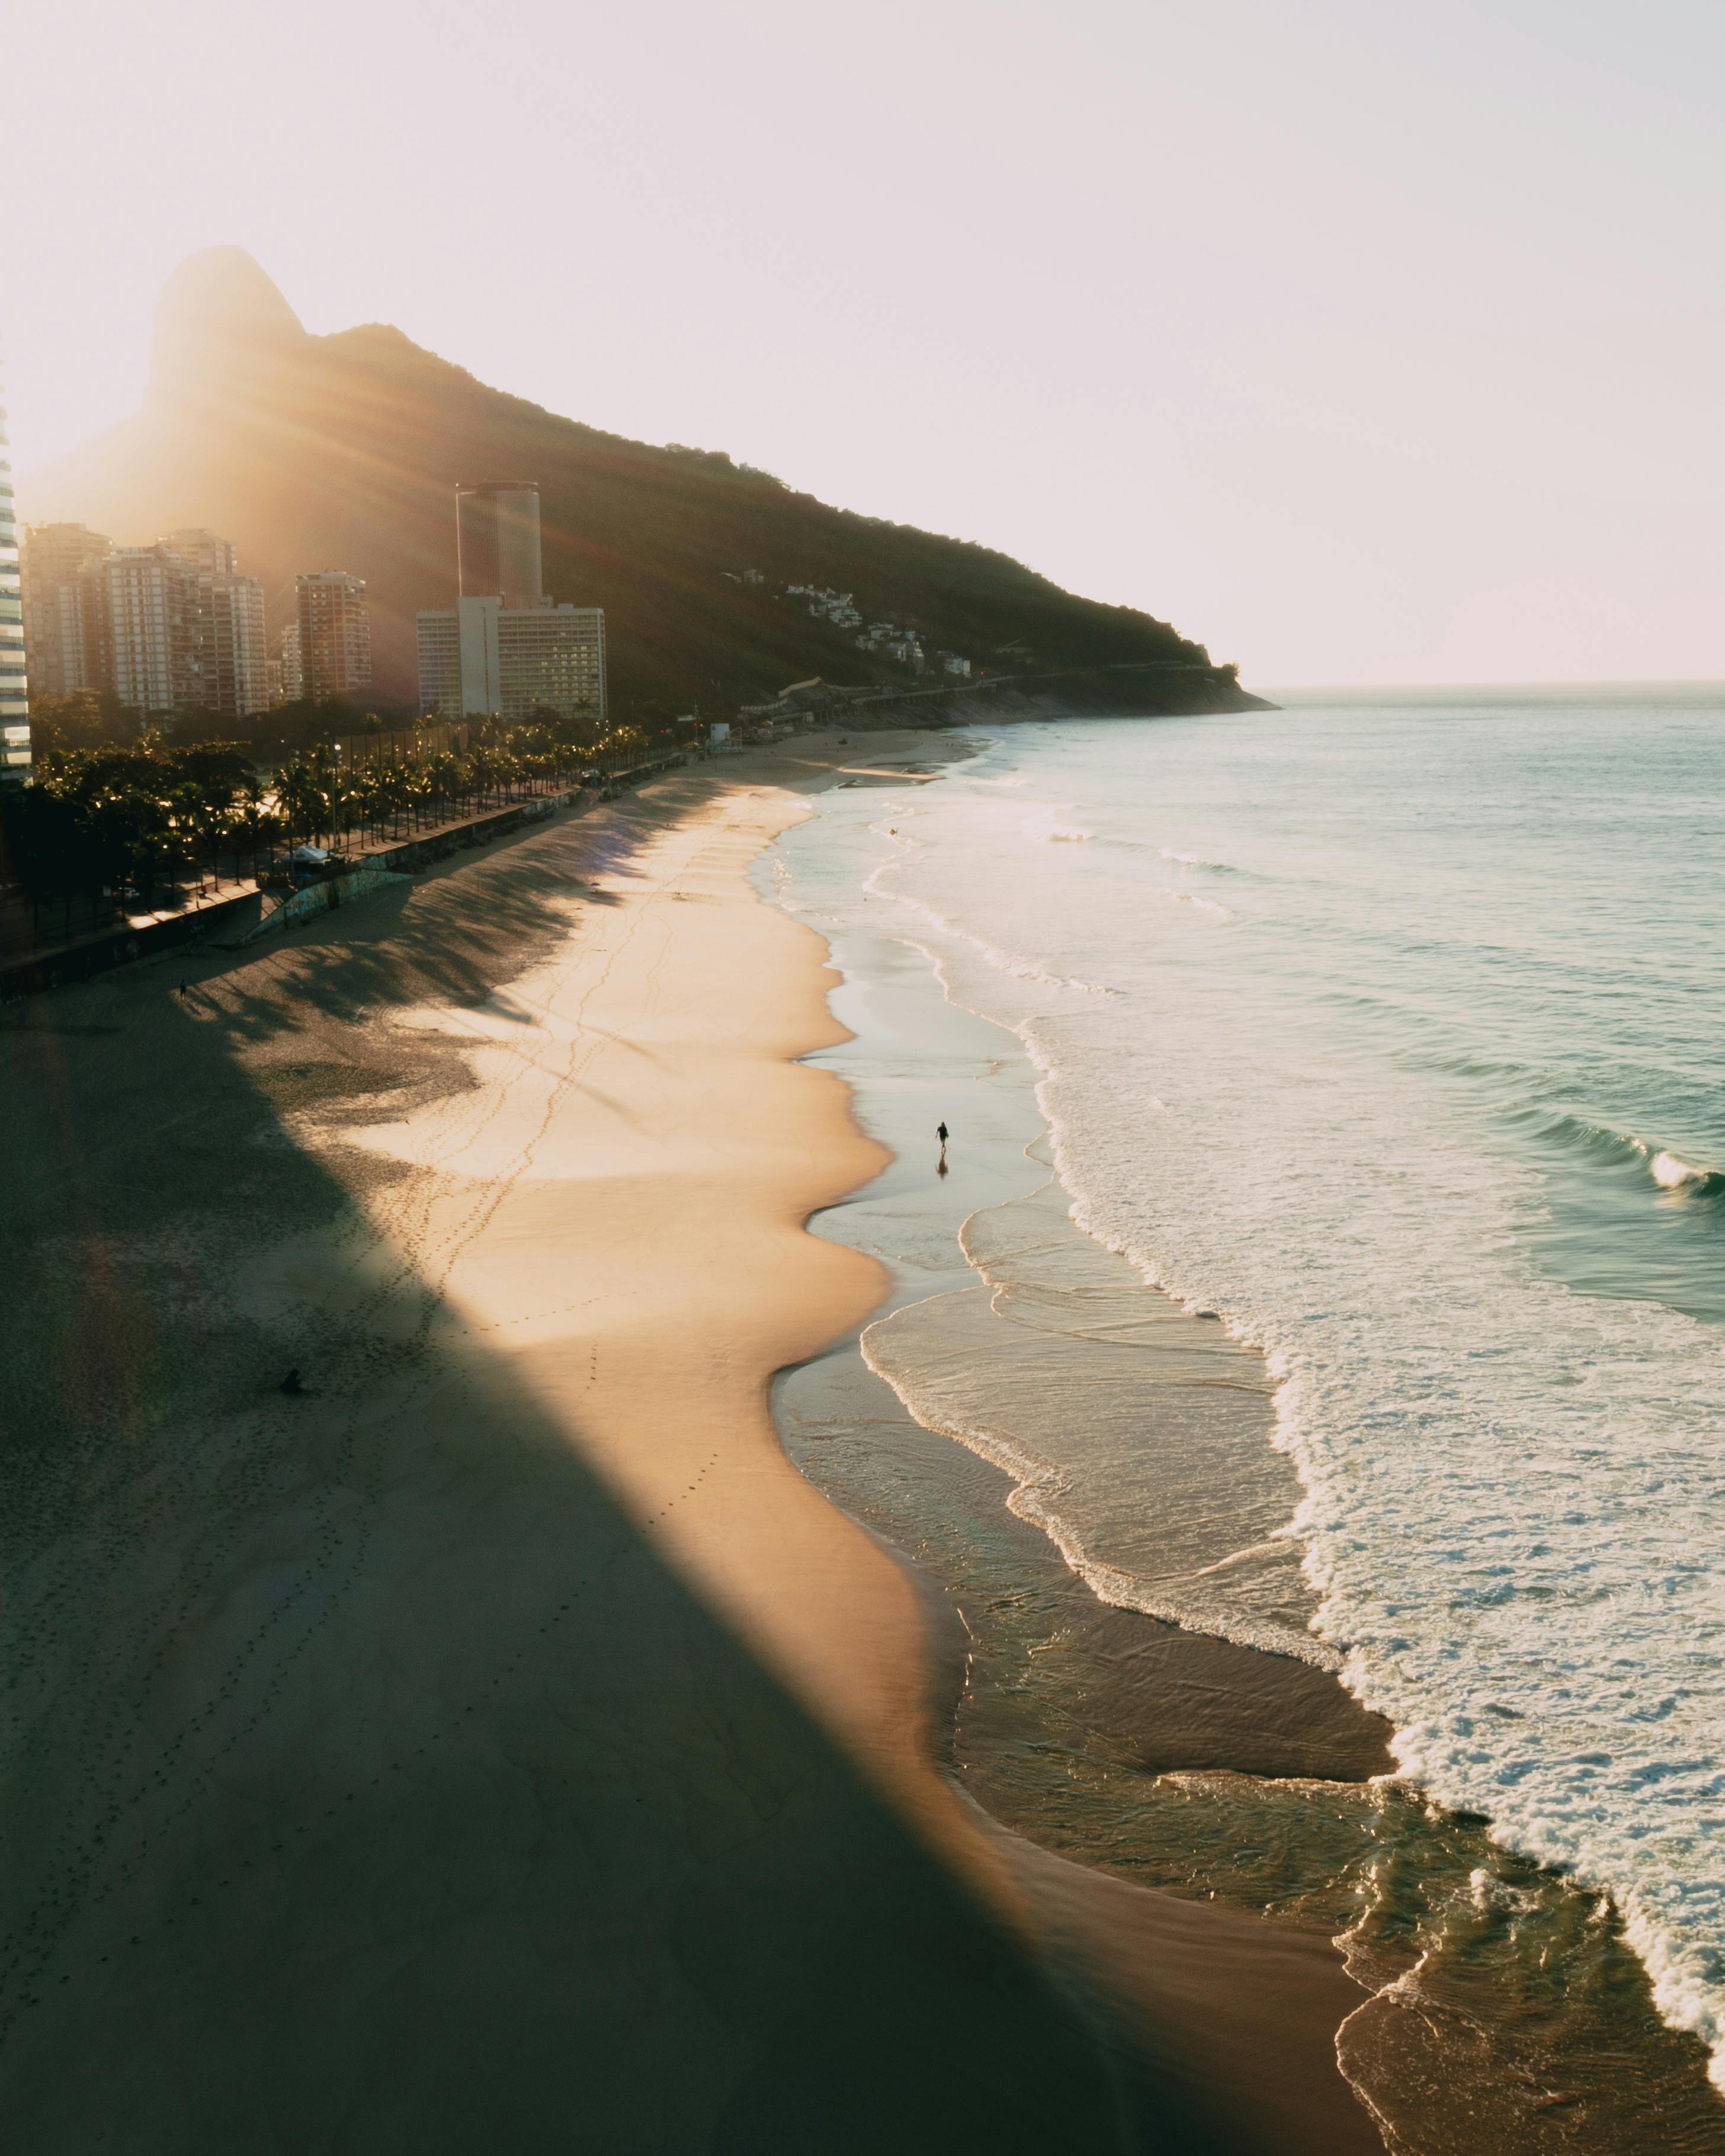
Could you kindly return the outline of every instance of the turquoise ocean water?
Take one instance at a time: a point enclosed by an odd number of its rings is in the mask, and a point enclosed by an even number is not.
[[[1725,2037],[1725,699],[1518,700],[1324,704],[1218,717],[973,730],[973,756],[934,785],[830,794],[780,850],[784,895],[814,920],[860,922],[927,952],[954,1000],[1012,1029],[1036,1065],[1058,1168],[1078,1222],[1168,1291],[1265,1351],[1278,1383],[1276,1432],[1305,1491],[1293,1525],[1317,1604],[1310,1650],[1393,1722],[1406,1787],[1615,1905],[1665,2020],[1718,2049]],[[1227,1603],[1211,1594],[1191,1621],[1227,1632]],[[1012,1443],[1034,1452],[1036,1416],[1025,1409]],[[915,1368],[891,1373],[914,1410]],[[1081,1549],[1082,1512],[1060,1523]]]

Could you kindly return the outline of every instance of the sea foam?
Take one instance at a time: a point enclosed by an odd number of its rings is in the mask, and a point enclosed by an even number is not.
[[[1531,1235],[1571,1175],[1584,1190],[1621,1163],[1655,1208],[1710,1187],[1695,1145],[1631,1137],[1645,1101],[1679,1122],[1703,1113],[1705,1059],[1640,1073],[1610,1033],[1627,996],[1674,1014],[1680,987],[1711,988],[1686,895],[1648,902],[1650,923],[1668,916],[1671,956],[1637,952],[1630,985],[1595,894],[1583,878],[1563,918],[1571,863],[1600,874],[1602,821],[1550,855],[1532,804],[1528,839],[1506,852],[1498,811],[1476,807],[1480,767],[1502,735],[1424,737],[1407,752],[1348,721],[1348,752],[1371,782],[1340,808],[1332,769],[1266,726],[1237,777],[1201,722],[1164,721],[1153,732],[1078,726],[1009,740],[918,800],[915,843],[870,879],[870,919],[931,952],[953,998],[1017,1030],[1038,1066],[1059,1169],[1081,1225],[1154,1282],[1263,1348],[1277,1383],[1275,1440],[1296,1464],[1316,1635],[1358,1697],[1394,1722],[1399,1771],[1447,1805],[1488,1817],[1497,1839],[1614,1897],[1666,2019],[1721,2051],[1725,2026],[1725,1334],[1659,1300],[1656,1270],[1633,1299],[1576,1293],[1537,1263]],[[1228,858],[1262,897],[1240,919],[1175,904],[1133,865],[1150,851],[1199,873]],[[1004,778],[1024,778],[1096,834],[1053,877],[1032,867],[1023,789]],[[1091,1566],[1087,1520],[1046,1487],[1047,1461],[996,1453],[1080,1569]],[[1637,1122],[1589,1109],[1505,1108],[1544,1073],[1622,1096]],[[1615,741],[1600,744],[1600,786],[1622,788]],[[1645,847],[1619,868],[1626,890],[1647,874]],[[1197,844],[1157,829],[1206,825]]]

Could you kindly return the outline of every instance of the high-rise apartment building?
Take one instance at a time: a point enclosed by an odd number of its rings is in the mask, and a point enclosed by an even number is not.
[[[234,543],[205,527],[182,527],[162,537],[157,542],[172,552],[196,572],[201,583],[214,584],[229,581],[239,573],[238,550]]]
[[[24,637],[13,495],[4,407],[0,405],[0,778],[16,781],[28,777],[31,761]]]
[[[24,635],[31,677],[38,694],[64,696],[102,685],[94,678],[81,578],[85,568],[111,551],[111,541],[78,522],[24,526],[20,556]]]
[[[280,671],[280,701],[284,703],[298,701],[305,694],[304,679],[299,622],[296,619],[283,625],[279,639],[279,661]]]
[[[338,696],[369,685],[371,680],[370,629],[364,580],[339,570],[301,574],[297,579],[298,623],[305,694],[319,699]]]
[[[270,702],[263,589],[257,579],[239,574],[238,552],[233,542],[205,527],[177,530],[159,543],[184,562],[197,578],[201,697],[204,707],[227,717],[242,718],[267,709]]]
[[[506,608],[537,608],[543,598],[539,496],[534,482],[490,482],[457,485],[458,588],[462,598],[497,598]]]
[[[495,714],[516,721],[542,706],[603,730],[606,719],[606,669],[603,611],[544,602],[534,608],[507,608],[495,598],[463,598],[454,609],[421,612],[418,617],[420,700],[423,710],[447,721]]]
[[[467,715],[462,679],[461,608],[480,604],[476,601],[458,601],[455,609],[422,610],[416,615],[419,704],[422,713],[447,721],[458,721]],[[482,703],[476,707],[480,716],[489,715],[491,706]]]
[[[147,547],[112,548],[104,536],[68,525],[36,527],[27,534],[26,562],[31,619],[52,652],[51,675],[69,691],[86,686],[111,690],[124,705],[151,714],[201,708],[239,720],[269,706],[263,592],[258,580],[239,575],[233,543],[203,528],[179,531]]]
[[[303,672],[300,656],[299,625],[296,619],[284,624],[276,639],[275,650],[267,664],[271,706],[277,707],[299,701],[304,694]]]
[[[227,716],[243,718],[270,708],[264,588],[257,578],[237,575],[200,594],[201,625],[204,632],[204,697],[206,707]]]
[[[111,689],[122,704],[156,715],[203,706],[205,700],[204,641],[197,570],[169,547],[120,547],[87,565],[80,579],[90,679],[96,685]]]

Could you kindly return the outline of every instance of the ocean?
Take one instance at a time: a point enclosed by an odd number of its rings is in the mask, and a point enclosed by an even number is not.
[[[1333,1923],[1373,2005],[1343,2036],[1343,2063],[1385,2128],[1409,2148],[1553,2147],[1717,2147],[1725,2107],[1695,2094],[1684,2036],[1725,2051],[1725,1104],[1723,1100],[1725,699],[1351,701],[1219,716],[967,729],[938,778],[838,788],[774,852],[772,888],[835,945],[891,945],[937,978],[949,1004],[1017,1037],[1034,1080],[1050,1180],[1032,1144],[1020,1192],[982,1192],[936,1293],[901,1296],[862,1338],[863,1355],[919,1423],[999,1470],[1013,1504],[1100,1603],[1329,1671],[1394,1727],[1389,1782],[1158,1773],[1125,1794],[1070,1741],[1057,1802],[1066,1842],[1154,1881]],[[986,1059],[918,1081],[964,1149]],[[1039,1804],[1023,1729],[988,1767],[1032,1831]],[[1462,2054],[1478,2069],[1467,2108],[1444,2092]]]

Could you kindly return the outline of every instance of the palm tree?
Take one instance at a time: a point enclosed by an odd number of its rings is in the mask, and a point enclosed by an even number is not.
[[[290,850],[297,832],[310,840],[326,827],[328,819],[328,803],[309,759],[295,759],[277,775],[277,798],[286,828],[286,834]]]
[[[249,852],[253,881],[259,881],[259,855],[264,840],[279,827],[276,819],[266,813],[264,804],[265,797],[262,783],[254,778],[244,785],[235,804],[226,812],[225,823],[236,852],[236,865],[240,846],[244,844]]]

